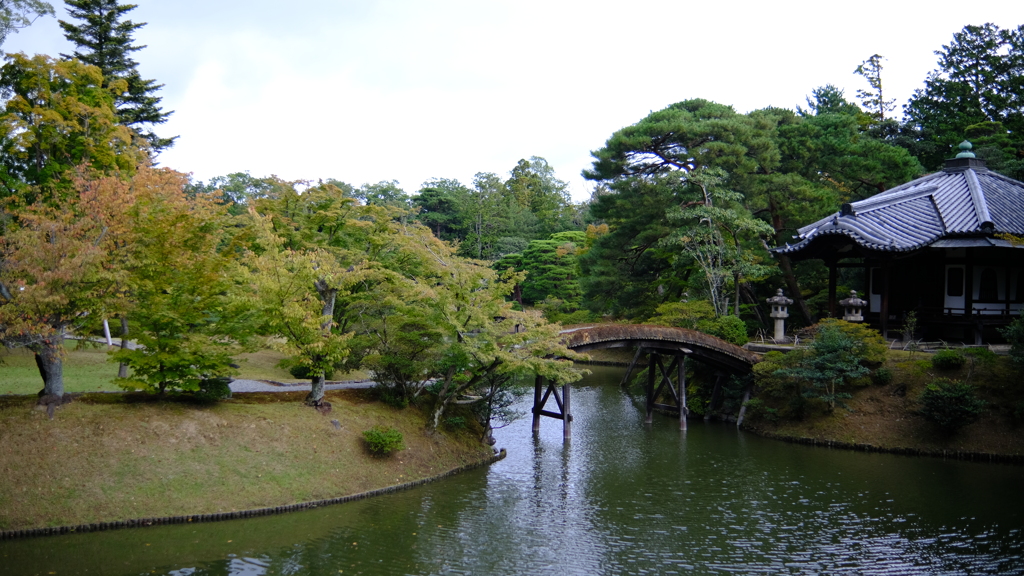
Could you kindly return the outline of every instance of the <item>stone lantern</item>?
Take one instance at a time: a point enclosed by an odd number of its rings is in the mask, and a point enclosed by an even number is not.
[[[869,303],[865,300],[858,298],[856,290],[850,290],[850,297],[839,301],[838,304],[844,307],[844,313],[843,320],[850,322],[860,322],[864,321],[862,309]]]
[[[789,317],[788,310],[788,306],[793,303],[792,299],[787,298],[783,295],[783,291],[780,287],[775,296],[766,300],[771,306],[771,310],[770,317],[774,319],[774,340],[780,342],[785,340],[785,319]]]

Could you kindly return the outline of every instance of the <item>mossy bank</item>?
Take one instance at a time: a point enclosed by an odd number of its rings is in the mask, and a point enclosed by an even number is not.
[[[965,458],[982,461],[989,460],[1007,462],[1024,462],[1024,389],[1017,369],[1007,357],[994,358],[986,362],[949,369],[936,368],[931,354],[890,351],[884,366],[891,372],[891,380],[882,383],[866,378],[847,388],[852,397],[829,413],[823,402],[812,400],[803,405],[802,414],[795,414],[789,401],[763,393],[751,407],[744,429],[770,437],[859,449]],[[968,381],[985,407],[977,419],[955,431],[942,430],[921,414],[921,397],[926,387],[938,379]]]
[[[87,394],[58,409],[53,419],[34,407],[35,397],[2,397],[0,403],[0,531],[192,514],[212,514],[335,498],[429,477],[487,458],[491,453],[470,430],[425,433],[425,414],[415,408],[397,410],[372,400],[367,391],[346,390],[327,393],[333,408],[327,415],[302,405],[303,393],[239,394],[227,401],[202,406],[130,394]],[[405,449],[388,457],[374,457],[366,450],[362,432],[378,424],[391,426],[403,433]]]

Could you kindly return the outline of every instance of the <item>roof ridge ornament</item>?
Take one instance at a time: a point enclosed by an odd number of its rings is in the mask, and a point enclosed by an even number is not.
[[[976,156],[971,150],[974,146],[966,139],[958,145],[960,152],[954,157],[959,158],[976,158]]]

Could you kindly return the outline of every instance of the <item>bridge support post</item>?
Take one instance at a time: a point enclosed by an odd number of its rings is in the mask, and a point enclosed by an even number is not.
[[[655,379],[656,363],[660,363],[658,356],[652,349],[648,357],[648,379],[646,389],[646,400],[645,405],[646,411],[645,420],[645,424],[652,424],[653,420],[653,415],[655,388]]]
[[[535,379],[534,395],[533,418],[532,428],[533,432],[539,432],[540,426],[541,415],[539,411],[541,407],[541,399],[545,378],[539,375]]]
[[[563,421],[563,435],[565,439],[571,438],[571,426],[572,416],[570,408],[570,394],[571,388],[569,384],[561,385],[561,393],[555,384],[538,375],[535,380],[533,414],[533,429],[535,433],[539,432],[541,417],[545,416]],[[553,398],[558,408],[558,412],[550,411],[544,409],[549,398]]]
[[[571,390],[570,384],[566,383],[562,388],[563,431],[563,440],[571,440],[571,422],[572,420],[570,404]]]
[[[685,365],[687,352],[669,349],[647,348],[643,350],[649,355],[647,384],[645,388],[646,398],[646,408],[645,423],[650,424],[653,420],[653,412],[655,408],[666,410],[679,410],[679,430],[686,430],[687,424],[688,409],[686,403],[686,386]],[[676,404],[660,404],[656,401],[662,396],[664,391]],[[663,356],[673,358],[666,369]]]
[[[686,383],[685,368],[686,356],[682,355],[678,361],[678,376],[677,380],[678,384],[679,418],[680,431],[685,431],[687,428],[687,423],[688,409],[686,403]]]

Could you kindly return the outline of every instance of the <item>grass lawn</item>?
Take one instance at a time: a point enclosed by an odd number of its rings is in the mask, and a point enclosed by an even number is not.
[[[112,382],[117,374],[118,365],[109,360],[106,345],[86,346],[74,350],[75,341],[68,341],[69,349],[64,364],[64,380],[66,392],[73,393],[115,391],[124,391]],[[32,353],[22,348],[11,350],[0,347],[0,395],[25,395],[36,394],[43,386]],[[240,373],[235,378],[278,381],[286,383],[305,382],[294,378],[286,371],[276,366],[286,355],[274,350],[264,349],[253,353],[242,354],[236,357]],[[334,375],[334,380],[354,380],[369,379],[369,374],[363,370],[347,374],[339,373]]]
[[[478,442],[478,431],[425,434],[426,413],[414,407],[398,410],[372,400],[366,390],[328,391],[327,396],[334,409],[327,416],[302,404],[303,392],[237,395],[232,399],[207,406],[160,399],[144,394],[88,394],[58,409],[52,421],[43,411],[33,409],[34,398],[0,397],[0,522],[0,529],[64,525],[147,517],[224,512],[342,496],[434,475],[488,456],[491,450]],[[368,455],[361,432],[378,424],[394,426],[403,433],[406,449],[382,459]]]
[[[96,347],[86,347],[76,350],[70,349],[64,363],[64,380],[66,392],[73,393],[105,391],[123,391],[111,382],[117,375],[118,366],[108,360],[106,345]],[[31,352],[23,348],[12,350],[0,347],[0,395],[17,394],[34,394],[42,389],[42,381]],[[74,346],[74,342],[69,342],[70,346]]]

